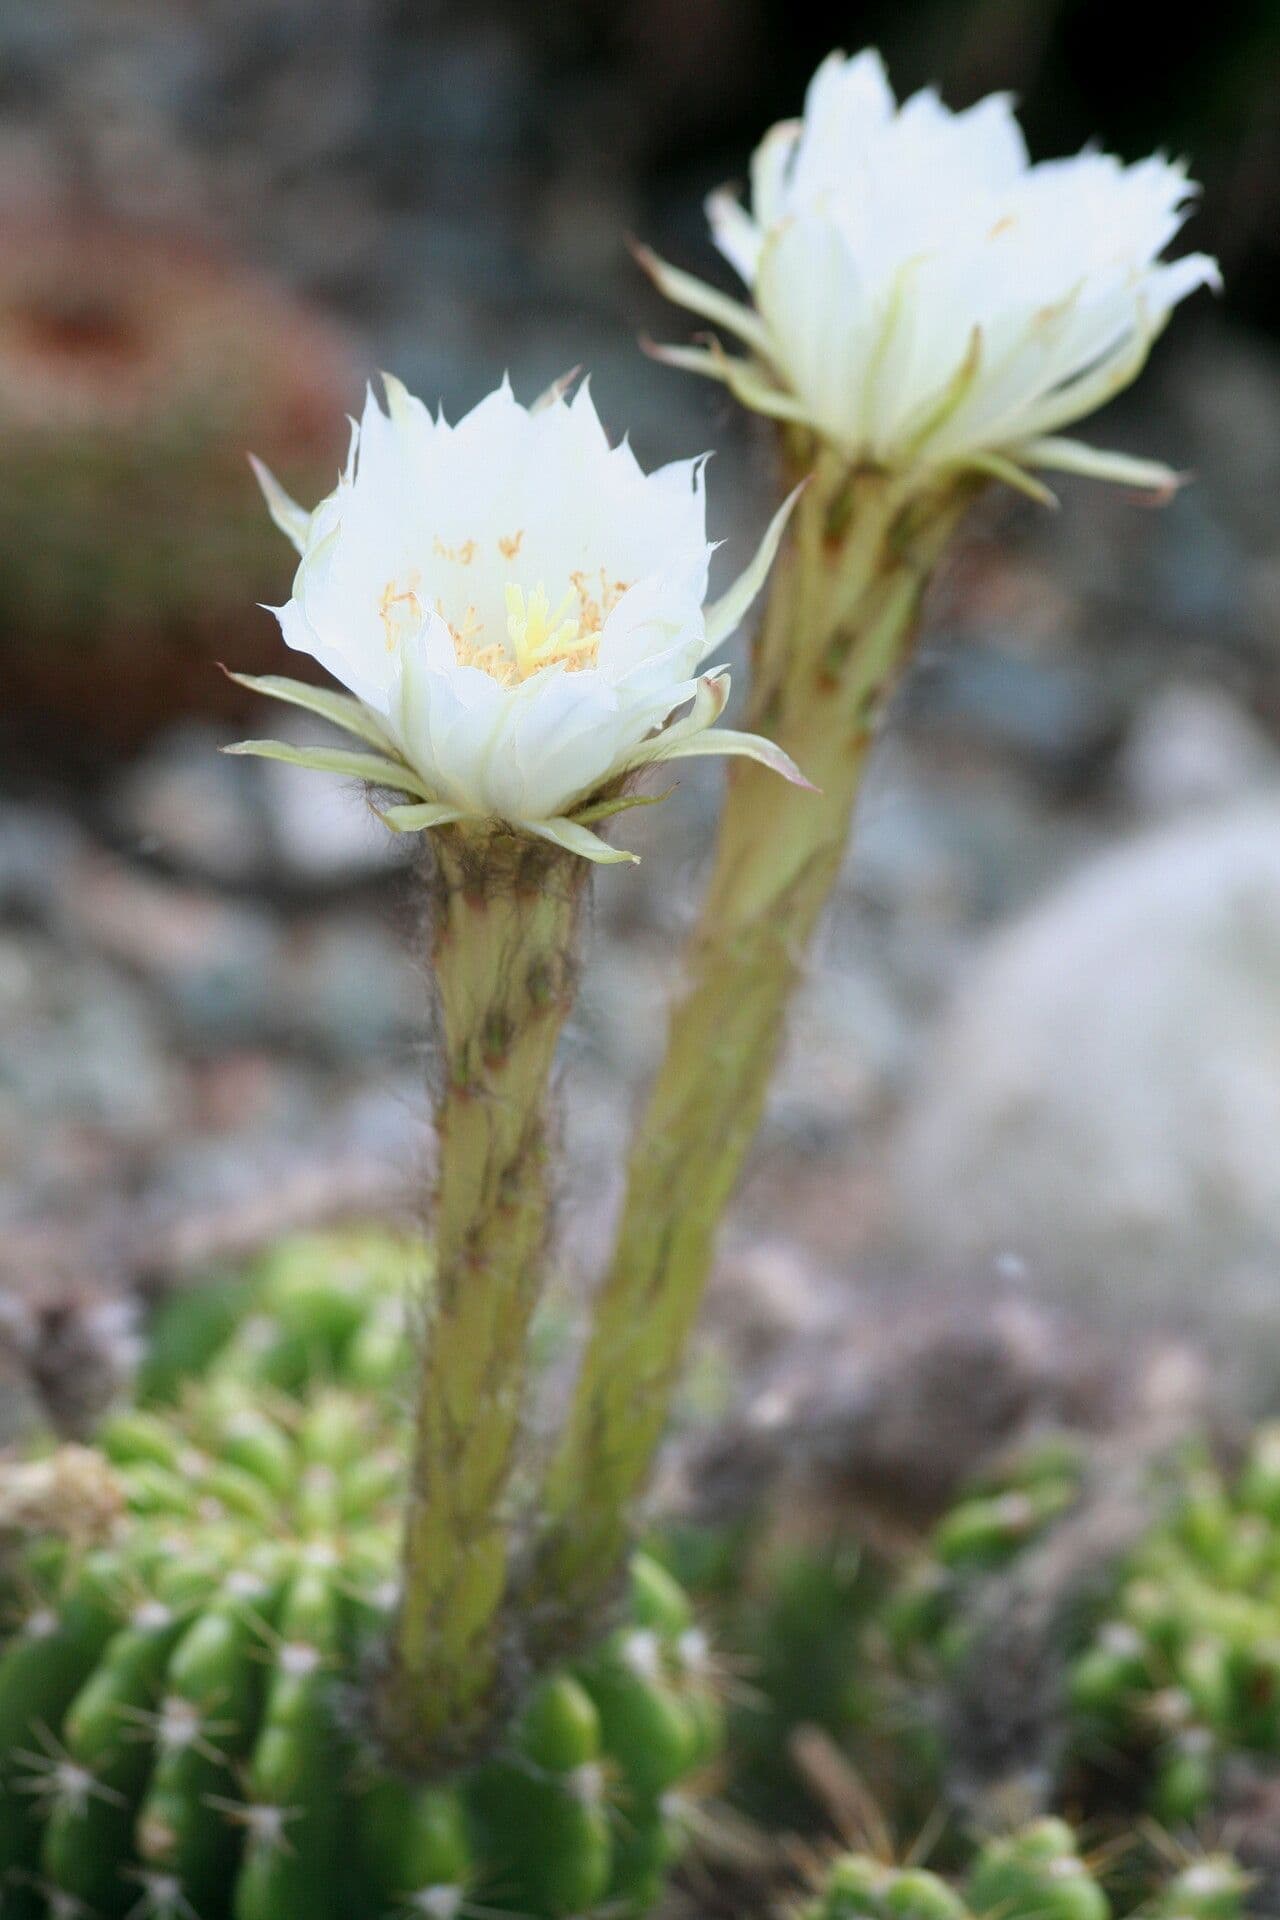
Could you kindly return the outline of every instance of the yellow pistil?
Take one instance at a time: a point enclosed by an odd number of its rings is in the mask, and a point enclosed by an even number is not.
[[[572,587],[564,596],[553,613],[545,586],[540,582],[528,595],[518,585],[510,584],[505,589],[508,638],[513,649],[518,678],[522,680],[544,667],[563,662],[570,671],[595,662],[598,643],[592,635],[583,636],[581,620],[568,615],[577,597]]]

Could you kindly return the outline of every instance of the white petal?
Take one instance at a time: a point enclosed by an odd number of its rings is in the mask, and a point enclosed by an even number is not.
[[[305,552],[311,520],[311,515],[292,498],[262,461],[250,453],[249,462],[265,499],[272,521],[286,536],[300,554]]]
[[[843,235],[831,223],[806,215],[793,218],[769,235],[761,254],[756,295],[769,332],[768,356],[805,406],[810,418],[830,437],[842,444],[857,445],[862,436],[866,378],[876,335],[874,288]]]
[[[676,304],[723,327],[756,349],[763,351],[767,345],[767,335],[759,317],[748,307],[715,289],[694,276],[667,264],[648,247],[637,247],[636,254],[638,261],[662,293]]]
[[[754,281],[764,237],[763,231],[734,194],[727,189],[720,189],[707,197],[706,210],[715,245],[749,287]]]
[[[635,747],[620,765],[620,770],[629,770],[651,764],[662,755],[664,747],[669,748],[682,740],[702,733],[715,723],[728,701],[731,686],[729,670],[723,667],[708,671],[697,682],[688,713],[674,720]]]

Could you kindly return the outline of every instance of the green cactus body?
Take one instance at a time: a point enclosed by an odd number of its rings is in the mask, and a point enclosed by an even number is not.
[[[718,1719],[704,1648],[680,1588],[646,1560],[634,1563],[629,1618],[582,1668],[541,1681],[500,1753],[444,1787],[420,1788],[385,1770],[365,1734],[362,1681],[375,1664],[396,1596],[406,1438],[398,1393],[370,1389],[402,1377],[408,1345],[388,1338],[414,1250],[355,1239],[290,1242],[255,1277],[245,1317],[173,1405],[130,1408],[107,1421],[98,1441],[126,1496],[126,1517],[107,1548],[86,1555],[39,1540],[15,1571],[13,1629],[0,1644],[0,1906],[30,1920],[77,1915],[172,1920],[373,1920],[413,1912],[450,1920],[476,1902],[489,1913],[540,1916],[643,1911],[679,1841],[678,1793],[718,1745]],[[182,1338],[183,1300],[159,1335]]]
[[[144,1405],[172,1405],[192,1378],[217,1378],[295,1393],[317,1380],[334,1379],[353,1389],[388,1390],[405,1380],[412,1350],[406,1335],[406,1309],[430,1284],[429,1250],[419,1241],[373,1229],[352,1228],[337,1232],[289,1236],[262,1256],[247,1274],[222,1277],[170,1297],[153,1318],[137,1396]]]
[[[891,1867],[865,1854],[845,1854],[830,1867],[821,1892],[806,1910],[805,1920],[997,1920],[1110,1920],[1113,1904],[1088,1863],[1081,1856],[1076,1836],[1066,1822],[1046,1817],[1010,1835],[991,1839],[978,1848],[960,1888],[924,1869]],[[1135,1912],[1145,1920],[1243,1920],[1248,1877],[1229,1856],[1206,1856],[1189,1862],[1145,1897]]]
[[[977,1916],[1038,1915],[1043,1920],[1110,1920],[1110,1901],[1077,1852],[1075,1837],[1064,1821],[1046,1818],[1036,1822],[1010,1838],[990,1842],[975,1860],[965,1885],[969,1910]]]
[[[1006,1465],[1000,1476],[976,1482],[937,1523],[925,1554],[893,1587],[880,1613],[879,1624],[897,1664],[909,1671],[944,1663],[964,1649],[963,1597],[971,1582],[1006,1567],[1075,1504],[1079,1494],[1082,1462],[1079,1448],[1062,1437],[1051,1436],[1030,1447]]]
[[[1224,1760],[1235,1753],[1280,1761],[1280,1423],[1259,1429],[1236,1476],[1224,1476],[1198,1448],[1160,1469],[1151,1525],[1115,1566],[1109,1583],[1072,1614],[1065,1683],[1073,1780],[1084,1801],[1111,1815],[1120,1781],[1127,1797],[1173,1828],[1193,1827],[1216,1806]],[[1001,1479],[970,1491],[938,1525],[927,1553],[890,1594],[876,1624],[896,1677],[927,1686],[946,1680],[971,1650],[972,1627],[989,1577],[1011,1567],[1077,1499],[1079,1469],[1055,1443],[1011,1465]]]
[[[1149,1774],[1151,1810],[1172,1826],[1196,1823],[1216,1801],[1221,1758],[1232,1752],[1280,1758],[1280,1503],[1277,1499],[1280,1426],[1259,1429],[1239,1474],[1230,1482],[1203,1460],[1183,1467],[1166,1518],[1151,1528],[1127,1560],[1106,1614],[1073,1664],[1069,1683],[1082,1746],[1099,1739],[1142,1762]]]

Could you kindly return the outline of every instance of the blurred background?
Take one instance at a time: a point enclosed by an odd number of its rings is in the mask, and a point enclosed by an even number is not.
[[[406,849],[375,831],[358,796],[317,776],[215,754],[252,716],[217,666],[287,667],[268,603],[288,596],[291,553],[269,525],[244,460],[252,447],[308,502],[329,487],[365,377],[383,365],[456,416],[509,369],[523,398],[580,361],[606,419],[649,463],[715,446],[710,513],[727,574],[753,546],[772,493],[771,445],[708,388],[646,362],[635,336],[682,336],[626,254],[628,234],[715,278],[700,197],[743,167],[766,124],[799,109],[807,76],[832,43],[881,45],[900,93],[936,79],[957,107],[996,87],[1017,91],[1038,157],[1100,139],[1133,159],[1157,145],[1186,153],[1206,190],[1187,242],[1221,255],[1228,294],[1180,313],[1138,388],[1084,435],[1172,461],[1197,479],[1163,512],[1068,482],[1058,515],[993,498],[934,596],[924,645],[879,748],[843,884],[797,1011],[769,1122],[731,1226],[710,1327],[721,1354],[752,1361],[835,1321],[868,1340],[944,1295],[970,1326],[1018,1313],[1186,1336],[1257,1403],[1277,1399],[1280,1169],[1280,7],[1242,0],[1185,15],[1089,0],[933,0],[818,8],[781,0],[117,0],[0,0],[0,1350],[10,1389],[91,1401],[124,1352],[114,1297],[329,1213],[413,1210],[423,1181],[424,986]],[[585,996],[569,1047],[566,1269],[587,1276],[602,1256],[629,1119],[660,1040],[674,944],[696,897],[720,789],[711,771],[638,826],[644,866],[600,879]]]

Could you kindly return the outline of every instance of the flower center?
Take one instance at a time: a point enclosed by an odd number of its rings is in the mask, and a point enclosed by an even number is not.
[[[600,634],[607,618],[631,583],[612,579],[602,567],[594,577],[579,569],[569,573],[570,586],[555,607],[542,580],[531,591],[511,582],[504,585],[505,635],[498,639],[486,639],[486,626],[474,603],[467,603],[460,619],[451,618],[439,596],[434,609],[449,628],[458,665],[478,668],[505,687],[516,686],[545,669],[557,665],[572,673],[597,666]],[[388,581],[380,597],[378,609],[389,653],[420,630],[424,613],[420,576],[416,570],[406,579]],[[444,557],[468,565],[479,548],[469,540],[462,549],[438,548]],[[521,542],[519,536],[498,543],[505,559],[513,559]]]
[[[586,574],[578,570],[570,575],[571,585],[554,608],[543,581],[527,592],[513,582],[505,585],[506,639],[485,642],[483,625],[472,606],[468,606],[460,626],[449,623],[458,664],[477,667],[504,686],[516,686],[549,666],[561,665],[567,673],[596,667],[602,624],[627,588],[628,582],[610,581],[604,569],[600,569],[598,590],[593,593]]]
[[[552,612],[546,587],[540,582],[528,596],[518,585],[508,585],[505,590],[508,638],[514,651],[515,663],[521,679],[547,665],[562,661],[571,669],[595,661],[599,645],[592,636],[583,634],[581,620],[570,616],[570,608],[576,604],[576,596],[571,588]]]

